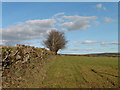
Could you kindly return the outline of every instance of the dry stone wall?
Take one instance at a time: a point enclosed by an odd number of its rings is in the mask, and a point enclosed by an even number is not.
[[[10,67],[10,65],[15,64],[19,62],[25,63],[29,63],[31,62],[29,61],[37,58],[42,61],[44,59],[48,57],[48,56],[54,54],[48,50],[47,50],[43,48],[39,48],[30,46],[20,45],[22,44],[17,44],[16,47],[4,47],[6,46],[2,47],[2,55],[1,53],[2,59],[2,70],[6,69]]]

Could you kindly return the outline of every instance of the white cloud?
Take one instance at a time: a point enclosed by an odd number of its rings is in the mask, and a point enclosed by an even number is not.
[[[47,31],[53,29],[54,27],[54,21],[56,20],[52,19],[44,19],[42,20],[29,20],[24,22],[18,23],[16,25],[5,28],[2,29],[2,39],[4,40],[8,40],[7,42],[3,42],[7,45],[13,45],[17,43],[22,43],[24,39],[25,40],[39,39],[44,38],[44,37],[47,33]]]
[[[102,8],[104,6],[101,4],[97,4],[96,7],[98,8]]]
[[[120,44],[120,42],[113,42],[110,44]]]
[[[97,17],[95,16],[63,16],[63,19],[72,20],[79,20],[77,19],[82,20],[90,20],[97,19]]]
[[[106,22],[114,22],[115,20],[115,19],[107,17],[105,17],[104,20]]]
[[[97,25],[101,23],[97,21],[93,21],[93,24],[96,25]]]
[[[73,41],[72,43],[76,45],[81,44],[96,44],[97,43],[101,45],[120,45],[120,42],[109,42],[97,41],[86,40],[84,41]]]
[[[53,19],[55,19],[55,24],[58,24],[63,22],[64,20],[62,18],[65,13],[63,12],[59,12],[61,13],[58,13],[52,16]]]
[[[36,44],[42,44],[43,41],[26,41],[22,43],[26,45],[27,43],[27,45]]]
[[[76,49],[68,49],[71,51],[90,51],[95,49],[92,48],[88,48],[80,49],[74,48]]]
[[[63,12],[59,12],[61,13],[58,13],[54,15],[53,14],[53,18],[59,16],[66,14]]]
[[[91,44],[96,43],[100,43],[100,41],[95,41],[85,40],[87,41],[82,41],[79,43],[86,44]]]
[[[120,44],[120,42],[109,42],[97,41],[85,40],[87,41],[78,41],[78,43],[85,44],[92,44],[99,43],[101,45],[112,45],[112,44],[116,45]],[[76,41],[76,43],[77,43],[77,42]]]
[[[34,26],[32,25],[38,26],[42,28],[51,28],[52,27],[55,20],[53,19],[45,19],[41,20],[30,20],[25,22],[25,24],[30,25],[31,25]]]
[[[88,48],[84,50],[90,51],[95,49],[92,48]]]
[[[88,21],[78,21],[80,20],[73,22],[67,22],[60,25],[61,26],[65,27],[68,31],[75,30],[83,30],[89,28],[90,26]]]
[[[102,45],[109,45],[111,43],[104,42],[99,43]]]
[[[5,42],[7,42],[7,40],[0,40],[0,45],[5,45]]]
[[[101,42],[101,45],[120,45],[120,42]]]
[[[103,4],[97,4],[95,7],[99,9],[101,9],[106,10],[106,6],[105,8]]]
[[[100,41],[96,41],[87,40],[83,41],[74,41],[71,43],[78,44],[91,44],[100,43]]]
[[[95,16],[66,16],[65,17],[64,12],[60,12],[62,13],[58,13],[52,16],[52,18],[48,19],[44,19],[40,20],[42,19],[32,20],[28,20],[24,22],[16,23],[16,25],[15,25],[1,29],[0,30],[1,32],[2,30],[2,33],[0,32],[1,35],[3,40],[8,40],[3,44],[10,45],[14,45],[18,43],[22,43],[26,40],[41,39],[45,37],[49,31],[55,29],[60,28],[62,32],[66,31],[79,30],[84,30],[90,27],[91,25],[91,20],[95,20],[98,18]]]
[[[64,30],[72,31],[73,30],[84,30],[90,27],[91,25],[90,26],[90,21],[93,20],[97,19],[97,17],[95,16],[86,16],[88,17],[84,16],[63,16],[63,18],[66,22],[63,23],[58,26],[61,26],[65,28]]]
[[[54,26],[53,22],[54,24],[54,19],[45,19],[43,20],[30,20],[25,22],[19,23],[14,26],[8,27],[9,28],[4,28],[2,31],[2,38],[5,40],[22,40],[35,39],[39,39],[43,37],[46,33],[47,31],[52,29]]]

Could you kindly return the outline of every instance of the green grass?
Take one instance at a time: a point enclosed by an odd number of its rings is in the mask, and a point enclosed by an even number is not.
[[[104,57],[90,57],[72,56],[58,56],[56,60],[54,62],[49,68],[47,74],[47,75],[42,86],[42,87],[63,88],[94,88],[94,87],[99,88],[108,87],[106,88],[113,87],[117,87],[118,83],[117,83],[118,78],[114,76],[118,76],[118,58]],[[94,70],[98,73],[96,73],[91,70]]]
[[[19,69],[11,73],[11,77],[15,77],[13,79],[14,83],[13,81],[14,84],[10,84],[7,86],[12,87],[18,87],[37,88],[114,88],[118,87],[118,58],[114,57],[94,57],[76,56],[54,56],[50,58],[49,59],[45,64],[40,65],[40,63],[34,60],[24,69],[19,70]],[[16,82],[14,79],[16,77],[20,77],[22,78],[21,81],[16,79]],[[36,66],[33,68],[31,67]]]

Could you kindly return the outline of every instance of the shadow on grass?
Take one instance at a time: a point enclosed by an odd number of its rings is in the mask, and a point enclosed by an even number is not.
[[[94,72],[94,73],[103,74],[111,76],[120,78],[120,76],[113,75],[108,73],[100,72],[98,72],[93,69],[90,70]]]

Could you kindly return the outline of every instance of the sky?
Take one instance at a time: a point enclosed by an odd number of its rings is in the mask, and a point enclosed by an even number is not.
[[[2,5],[2,28],[0,25],[0,27],[2,31],[2,41],[1,39],[3,45],[13,46],[17,44],[23,44],[38,47],[44,47],[41,43],[46,37],[50,30],[57,30],[65,33],[66,40],[68,40],[68,42],[65,49],[59,51],[59,53],[66,54],[84,54],[93,53],[114,52],[118,52],[118,46],[120,42],[118,42],[118,3],[116,2],[15,2],[3,2]]]

